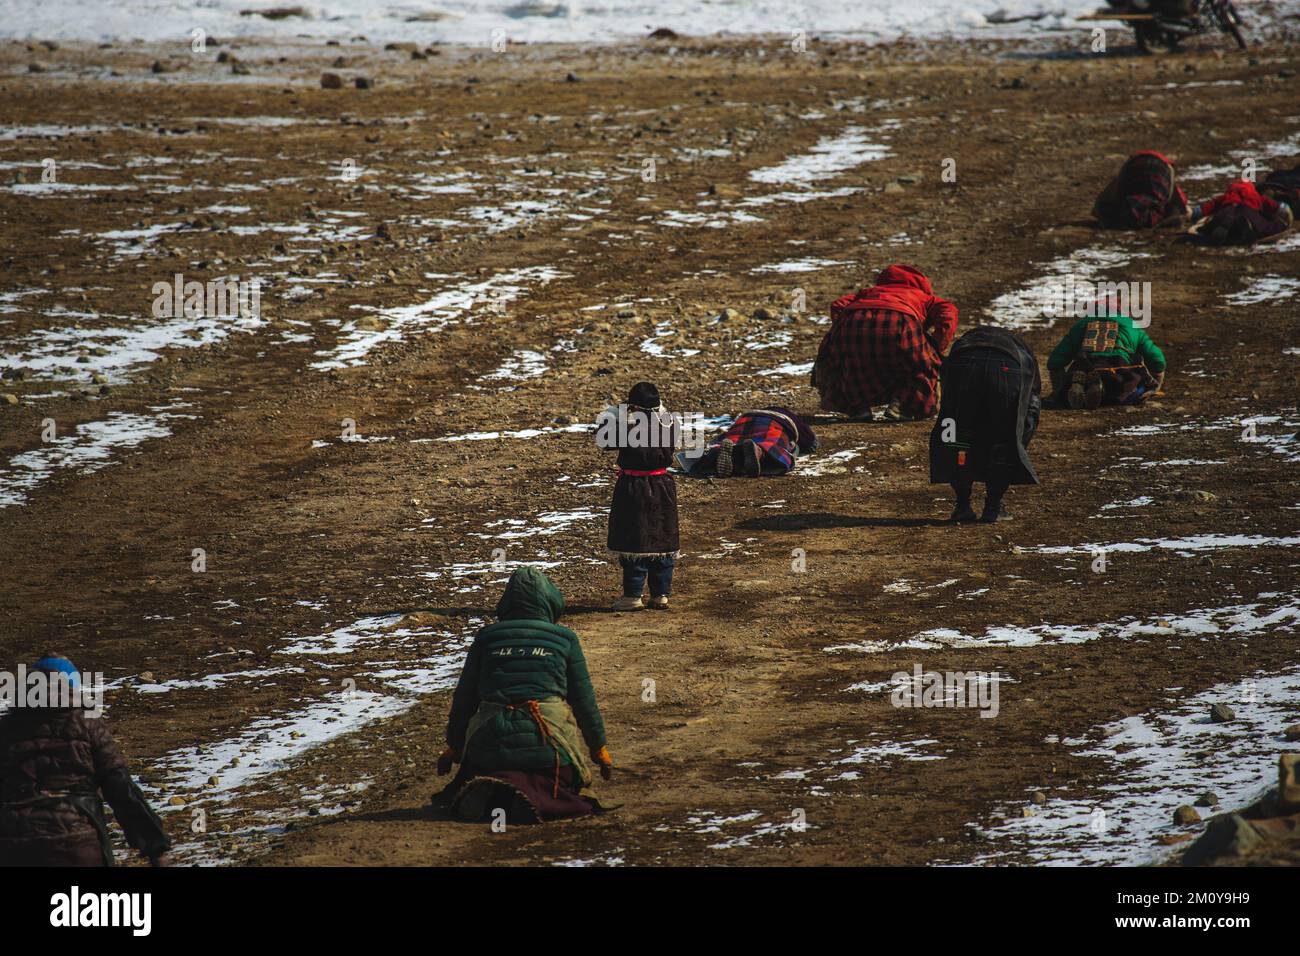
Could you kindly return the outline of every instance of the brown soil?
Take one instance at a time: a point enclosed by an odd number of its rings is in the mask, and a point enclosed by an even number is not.
[[[805,378],[755,373],[813,358],[827,304],[893,260],[917,263],[972,324],[995,297],[1041,275],[1041,264],[1092,244],[1147,252],[1121,278],[1155,282],[1154,335],[1171,360],[1166,395],[1141,409],[1046,414],[1032,450],[1043,485],[1010,494],[1011,524],[950,528],[946,488],[926,484],[928,423],[873,425],[818,421],[825,454],[864,448],[838,471],[757,482],[679,482],[684,552],[670,614],[611,615],[618,571],[603,562],[603,520],[506,544],[510,561],[549,556],[590,659],[618,770],[601,794],[622,809],[594,819],[498,833],[427,816],[449,693],[430,693],[411,709],[297,756],[278,773],[222,795],[182,794],[213,817],[206,836],[184,833],[180,854],[268,864],[507,864],[620,859],[629,864],[912,864],[968,860],[985,849],[968,827],[1019,812],[1030,790],[1064,787],[1084,799],[1108,781],[1110,766],[1054,742],[1210,687],[1294,662],[1300,636],[1287,625],[1255,638],[1103,639],[1081,644],[832,655],[825,647],[874,639],[896,645],[926,629],[1148,620],[1294,588],[1296,559],[1288,548],[1224,549],[1206,561],[1165,551],[1113,555],[1109,572],[1094,576],[1085,561],[1015,548],[1207,533],[1295,534],[1295,464],[1220,429],[1114,436],[1118,426],[1292,413],[1295,403],[1296,299],[1231,307],[1249,272],[1295,275],[1300,251],[1234,256],[1175,244],[1170,235],[1100,235],[1085,222],[1091,200],[1129,152],[1157,146],[1185,165],[1218,162],[1256,138],[1294,132],[1296,48],[1276,45],[1254,66],[1209,44],[1174,58],[1052,56],[1024,47],[828,46],[805,58],[751,41],[583,50],[522,48],[500,57],[452,50],[418,63],[356,43],[343,52],[379,84],[371,91],[317,89],[338,47],[242,52],[250,78],[209,65],[152,78],[148,47],[60,49],[52,74],[7,76],[0,88],[7,123],[112,126],[80,136],[0,142],[0,159],[113,164],[62,174],[132,187],[71,197],[8,195],[0,208],[4,289],[41,288],[0,326],[0,340],[67,323],[49,308],[146,316],[154,281],[265,269],[283,235],[232,231],[260,223],[313,223],[311,209],[359,211],[364,233],[275,267],[348,276],[298,301],[264,291],[269,330],[175,351],[102,397],[37,399],[47,383],[4,383],[24,404],[0,407],[0,456],[36,449],[44,417],[66,434],[78,423],[184,400],[194,416],[92,475],[57,477],[0,514],[0,657],[18,662],[49,646],[128,684],[109,698],[113,727],[139,770],[170,796],[154,762],[174,749],[225,740],[253,720],[336,694],[345,678],[376,691],[373,651],[303,659],[303,671],[209,689],[140,693],[137,674],[176,679],[285,663],[282,644],[372,615],[423,611],[446,632],[464,636],[489,615],[499,588],[420,576],[452,564],[491,561],[502,519],[607,506],[609,465],[584,434],[448,443],[412,440],[587,421],[637,379],[657,380],[670,407],[719,415],[778,400],[814,413]],[[315,352],[334,347],[353,305],[397,307],[424,301],[441,285],[426,273],[487,277],[531,265],[566,273],[507,306],[373,352],[364,368],[314,372]],[[656,225],[666,212],[756,189],[746,176],[835,134],[888,117],[902,119],[889,155],[828,182],[867,191],[808,203],[775,203],[724,229]],[[970,710],[894,709],[886,696],[846,690],[922,666],[1007,673],[997,720]],[[449,218],[461,206],[546,199],[546,187],[593,219],[542,217],[492,235],[414,222]],[[857,763],[858,778],[833,780],[822,766],[864,742],[930,740],[945,760]],[[436,156],[480,182],[477,197],[395,190]],[[119,261],[91,233],[198,221]],[[548,375],[511,382],[481,379],[521,347],[548,354]],[[125,160],[169,156],[179,180],[137,181]],[[761,265],[807,256],[847,262],[804,274],[753,273]],[[688,357],[656,358],[639,347],[664,322]],[[758,306],[781,312],[802,286],[810,309],[789,324],[749,317]],[[791,820],[802,808],[809,827],[756,834],[745,847],[710,849],[720,840]],[[1130,521],[1096,519],[1103,504],[1155,495]],[[1217,466],[1116,467],[1123,457],[1224,460]],[[418,665],[432,650],[412,641],[383,649],[382,661]],[[304,120],[284,127],[230,126],[211,118],[274,115]],[[389,442],[339,443],[342,419]],[[356,191],[336,179],[343,158],[367,168]],[[752,350],[746,338],[788,330],[788,347]],[[0,48],[0,65],[22,68],[31,55],[16,43]],[[1061,328],[1029,334],[1043,361]],[[864,116],[833,107],[856,96],[877,104]],[[689,159],[675,150],[722,147],[732,155]],[[249,213],[202,213],[212,203],[249,204]],[[191,573],[192,549],[207,549],[208,572]],[[644,158],[659,157],[657,182],[641,181]],[[946,157],[958,159],[956,184],[939,178]],[[269,184],[259,192],[219,192],[229,183]],[[897,176],[915,171],[922,182],[885,191]],[[715,327],[709,318],[728,306],[742,317]],[[709,818],[759,815],[712,831]],[[806,551],[806,573],[791,571],[794,549]]]

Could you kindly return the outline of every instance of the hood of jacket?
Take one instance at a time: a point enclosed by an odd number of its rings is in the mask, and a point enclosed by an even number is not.
[[[558,622],[565,610],[565,600],[557,586],[540,569],[524,566],[514,571],[495,610],[497,620],[538,620],[553,624]]]

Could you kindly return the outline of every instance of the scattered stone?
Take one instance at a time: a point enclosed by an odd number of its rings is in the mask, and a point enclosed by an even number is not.
[[[34,74],[45,73],[49,71],[49,66],[42,62],[38,61],[34,61],[28,64],[27,71]]]
[[[310,14],[303,6],[290,6],[288,7],[276,7],[260,9],[248,9],[239,11],[241,16],[261,16],[266,19],[277,20],[295,17],[310,19]]]
[[[247,65],[241,61],[232,58],[231,65],[231,73],[234,75],[251,75],[251,70]]]
[[[1204,831],[1183,855],[1182,864],[1186,866],[1201,866],[1223,856],[1237,857],[1244,856],[1263,842],[1263,837],[1249,821],[1237,814],[1223,814],[1212,819]]]
[[[402,42],[390,42],[383,48],[387,51],[394,51],[410,53],[420,52],[419,45],[413,42],[404,41]]]
[[[580,81],[577,75],[571,72],[566,75],[566,82],[571,83],[575,83]]]
[[[355,78],[354,84],[356,89],[361,90],[368,90],[373,88],[374,82],[368,77],[359,76]]]
[[[354,321],[354,328],[363,331],[372,331],[379,332],[383,331],[388,327],[382,320],[375,316],[364,316]]]
[[[155,60],[151,66],[151,71],[155,74],[160,74],[174,72],[175,68],[167,64],[160,60]]]
[[[16,405],[20,404],[18,397],[12,393],[4,393],[0,395],[0,402],[10,405]]]
[[[1284,753],[1279,756],[1279,774],[1278,797],[1279,801],[1284,807],[1291,808],[1300,807],[1300,754],[1292,753]]]
[[[752,312],[752,318],[759,320],[770,320],[775,317],[773,313],[767,309],[762,307],[759,307]]]
[[[337,74],[329,72],[322,73],[320,82],[323,89],[342,89],[343,85],[342,78]]]
[[[1022,818],[1030,818],[1036,816],[1034,808],[1027,806],[1021,808],[1020,814]]]
[[[654,29],[647,37],[651,39],[677,39],[678,35],[675,31],[669,28],[661,28]]]
[[[1300,724],[1295,724],[1284,728],[1283,733],[1284,738],[1289,741],[1293,741],[1300,740]]]
[[[1031,801],[1037,805],[1045,805],[1047,802],[1047,795],[1041,791],[1036,790],[1031,795]]]
[[[1212,722],[1218,723],[1229,722],[1235,719],[1235,714],[1229,706],[1225,704],[1219,703],[1213,705],[1210,710],[1210,717]]]
[[[734,322],[742,319],[742,315],[737,310],[730,308],[725,308],[716,317],[719,322]]]
[[[207,781],[209,786],[217,786],[220,782],[218,777],[214,775],[209,777]]]
[[[176,807],[183,807],[186,805],[186,801],[179,796],[173,796],[168,801],[168,805]]]
[[[155,675],[150,671],[144,671],[139,676],[139,680],[143,683],[151,684],[155,683]]]
[[[1212,807],[1219,805],[1219,797],[1212,791],[1207,791],[1195,800],[1195,806],[1202,807]]]
[[[1175,823],[1183,826],[1195,824],[1201,821],[1201,817],[1198,811],[1193,807],[1188,805],[1184,805],[1177,808],[1173,817]]]

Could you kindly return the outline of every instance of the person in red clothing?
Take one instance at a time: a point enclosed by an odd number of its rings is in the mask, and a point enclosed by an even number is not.
[[[810,383],[819,390],[822,410],[842,413],[856,419],[872,419],[872,406],[886,406],[885,417],[894,421],[932,417],[938,404],[939,369],[946,351],[955,335],[959,313],[953,304],[935,295],[929,279],[915,266],[892,264],[877,275],[874,286],[836,300],[831,307],[831,327],[822,340]]]
[[[1185,193],[1176,183],[1175,170],[1172,160],[1158,152],[1149,150],[1134,154],[1124,164],[1119,173],[1104,189],[1094,205],[1092,213],[1105,227],[1121,229],[1150,229],[1162,226],[1172,226],[1184,223],[1189,210]]]
[[[1289,228],[1293,221],[1293,213],[1288,204],[1260,193],[1253,182],[1240,180],[1233,183],[1225,193],[1195,208],[1191,233],[1200,242],[1215,245],[1247,245],[1278,234]]]

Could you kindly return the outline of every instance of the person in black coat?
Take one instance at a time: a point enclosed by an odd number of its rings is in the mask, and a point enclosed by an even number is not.
[[[623,595],[614,603],[614,611],[634,611],[646,607],[641,597],[649,579],[650,609],[667,610],[675,562],[679,554],[678,512],[675,480],[668,472],[678,440],[678,428],[672,416],[663,410],[657,386],[643,381],[632,388],[624,405],[605,411],[598,422],[597,443],[603,450],[617,451],[618,477],[615,484],[608,525],[607,547],[619,559],[623,572]]]
[[[941,369],[942,398],[937,420],[930,437],[930,482],[952,484],[957,501],[951,520],[958,523],[978,520],[971,506],[972,484],[983,481],[987,489],[981,522],[1009,520],[1001,499],[1011,484],[1038,484],[1038,479],[1026,450],[1037,428],[1041,407],[1041,380],[1036,357],[1021,337],[1010,331],[982,325],[965,333],[953,346]]]

